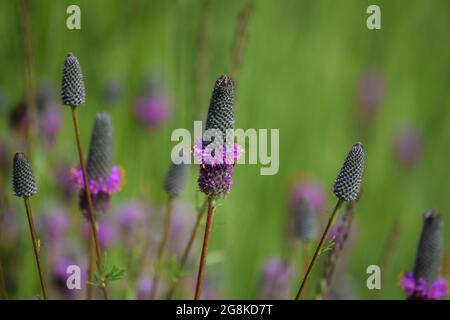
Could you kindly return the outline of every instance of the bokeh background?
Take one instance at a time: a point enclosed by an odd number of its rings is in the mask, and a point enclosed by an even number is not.
[[[213,83],[220,74],[229,73],[235,78],[237,90],[235,114],[237,128],[280,129],[280,165],[278,175],[260,176],[260,165],[236,166],[232,193],[220,203],[214,223],[205,286],[210,298],[262,299],[266,279],[283,263],[291,237],[286,226],[292,213],[288,204],[293,187],[312,181],[320,185],[325,195],[322,212],[316,213],[321,221],[326,219],[335,203],[332,184],[350,146],[359,141],[364,144],[367,158],[362,197],[356,208],[353,236],[341,258],[345,260],[337,275],[335,291],[342,297],[358,299],[375,298],[366,286],[366,268],[387,256],[388,263],[382,275],[382,289],[377,298],[402,300],[405,296],[398,284],[400,273],[412,270],[424,210],[438,209],[448,226],[450,207],[448,196],[450,188],[450,45],[448,39],[450,24],[450,3],[444,0],[422,1],[330,1],[194,1],[188,0],[166,1],[58,1],[40,0],[36,1],[1,1],[0,6],[0,194],[0,257],[9,298],[30,298],[40,292],[22,200],[13,196],[10,183],[12,160],[15,151],[27,151],[38,182],[39,193],[31,199],[40,235],[47,277],[52,283],[52,297],[71,298],[60,290],[61,276],[58,267],[63,259],[82,265],[86,262],[82,224],[84,220],[77,207],[77,194],[67,186],[70,167],[78,163],[69,109],[60,105],[60,81],[64,57],[69,52],[76,54],[82,64],[87,92],[87,103],[79,109],[83,145],[86,153],[95,113],[106,112],[112,116],[115,136],[115,163],[125,169],[126,181],[122,191],[113,196],[109,216],[102,218],[111,227],[105,238],[105,249],[113,264],[139,272],[138,279],[128,275],[111,285],[112,297],[135,299],[152,275],[152,250],[143,261],[137,259],[146,240],[158,241],[161,232],[160,221],[166,197],[162,185],[170,160],[170,134],[176,128],[193,128],[193,120],[204,120]],[[178,200],[171,239],[174,254],[188,231],[203,197],[196,186],[198,168],[191,167],[187,189]],[[131,233],[136,237],[126,240],[118,218],[131,202],[148,220]],[[292,296],[298,285],[302,264],[300,250],[297,246],[287,274],[276,283]],[[199,254],[198,242],[177,297],[191,298]],[[381,5],[382,30],[366,29],[366,8],[371,4]],[[81,30],[68,30],[66,8],[75,2],[81,9]],[[450,233],[445,226],[446,253],[450,251]],[[444,263],[443,275],[449,277],[448,263]],[[316,284],[311,284],[309,290],[312,298]],[[320,274],[320,267],[315,270],[315,283]],[[170,271],[166,271],[162,279],[170,279]]]

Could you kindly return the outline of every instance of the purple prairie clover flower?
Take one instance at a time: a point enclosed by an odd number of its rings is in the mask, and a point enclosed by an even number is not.
[[[110,222],[104,221],[97,224],[97,232],[98,236],[99,244],[101,248],[106,248],[111,247],[114,243],[116,239],[116,231],[114,227]],[[89,222],[85,221],[83,225],[83,234],[86,239],[88,239],[90,232],[91,228]]]
[[[96,117],[92,133],[88,157],[86,167],[88,178],[89,189],[91,193],[94,207],[97,211],[106,212],[111,194],[120,191],[123,180],[123,172],[117,167],[112,165],[113,151],[113,130],[110,116],[104,113],[99,113]],[[80,190],[79,206],[82,210],[86,212],[87,202],[84,186],[82,172],[81,168],[78,167],[72,170],[73,181]]]
[[[97,180],[91,179],[89,181],[89,189],[93,197],[97,196],[101,194],[107,194],[109,195],[120,191],[122,186],[123,180],[123,173],[121,168],[114,166],[111,170],[111,175],[105,180],[101,178]],[[72,180],[75,186],[83,191],[84,189],[83,177],[81,168],[78,166],[74,168],[73,167],[71,172]]]
[[[135,104],[134,109],[134,114],[138,122],[145,127],[151,129],[157,128],[159,126],[167,120],[171,114],[172,110],[172,106],[171,102],[167,96],[165,96],[161,93],[152,93],[150,94],[146,94],[138,98]]]
[[[357,98],[360,109],[363,117],[370,117],[374,115],[378,110],[384,98],[385,92],[385,88],[383,75],[380,72],[372,70],[363,74],[360,79],[358,83]]]
[[[118,227],[124,233],[133,233],[136,228],[145,220],[145,216],[147,209],[143,205],[136,201],[130,201],[119,206],[116,211],[116,220]]]
[[[429,284],[427,284],[426,280],[422,278],[416,281],[413,272],[409,272],[401,276],[400,285],[404,290],[407,296],[411,299],[415,299],[438,300],[444,298],[448,293],[448,288],[446,282],[444,278],[440,277],[435,281]]]
[[[188,242],[191,230],[194,226],[196,213],[194,209],[191,204],[185,203],[180,203],[178,202],[174,204],[172,217],[170,223],[168,246],[168,250],[170,253],[170,255],[176,254],[180,254],[183,250]]]
[[[401,279],[400,284],[409,299],[414,300],[438,300],[444,298],[448,292],[446,281],[440,275],[440,270],[442,258],[443,242],[443,222],[439,213],[429,211],[424,214],[424,221],[417,251],[415,264],[413,272],[409,272],[403,275]]]
[[[44,138],[48,145],[52,145],[61,127],[62,123],[62,112],[60,108],[56,106],[48,106],[42,113],[40,118],[39,127],[41,134]]]
[[[403,167],[407,169],[413,168],[419,161],[423,151],[424,146],[424,142],[421,134],[418,129],[411,126],[409,127],[404,127],[398,130],[395,135],[393,149],[395,158],[398,163]]]
[[[54,179],[59,191],[64,199],[67,200],[71,199],[75,191],[78,187],[74,180],[73,174],[72,173],[72,169],[70,165],[64,162],[61,162],[56,165],[54,169],[53,175]]]
[[[262,299],[269,300],[280,300],[289,299],[291,294],[291,284],[293,280],[293,273],[291,268],[286,261],[281,260],[277,258],[273,258],[268,260],[265,264],[263,269],[262,288]]]
[[[70,223],[68,214],[64,208],[57,206],[47,210],[43,217],[43,224],[49,243],[59,242],[64,238],[68,231]]]
[[[153,279],[149,277],[145,276],[143,276],[138,279],[137,284],[136,295],[138,300],[148,300],[150,296],[153,286]],[[159,281],[157,285],[159,287],[161,286],[161,281]],[[159,292],[159,288],[155,289]]]
[[[305,180],[295,184],[291,190],[290,205],[294,206],[298,201],[305,200],[313,210],[316,213],[321,213],[326,203],[326,198],[324,189],[322,185],[315,181],[311,180]]]
[[[68,289],[67,284],[68,277],[71,275],[67,273],[69,266],[74,265],[80,266],[80,263],[75,260],[71,258],[66,257],[62,257],[52,262],[51,272],[52,280],[55,286],[65,299],[81,299],[84,291],[86,287],[87,278],[86,277],[87,273],[85,265],[81,266],[81,280],[80,282],[81,290],[72,290]]]

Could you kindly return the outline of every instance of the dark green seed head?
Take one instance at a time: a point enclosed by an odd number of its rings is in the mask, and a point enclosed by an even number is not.
[[[76,56],[70,53],[66,57],[64,63],[63,73],[62,77],[61,92],[63,104],[75,107],[79,106],[85,103],[85,89],[84,84],[83,75],[80,64]]]
[[[23,197],[29,197],[33,195],[37,192],[37,187],[35,179],[32,170],[31,166],[26,157],[23,153],[16,153],[14,157],[13,164],[13,189],[16,196]]]
[[[427,211],[424,215],[423,225],[418,247],[414,269],[414,276],[416,280],[423,278],[429,283],[435,282],[439,276],[440,268],[442,259],[443,245],[443,221],[439,213],[431,211]]]
[[[343,165],[336,179],[334,186],[334,192],[337,197],[343,200],[347,201],[351,201],[356,200],[359,194],[362,178],[363,171],[364,169],[365,155],[363,147],[361,143],[358,143],[353,145],[347,156]]]
[[[105,113],[99,113],[96,117],[93,128],[89,150],[87,165],[87,174],[90,180],[91,179],[97,180],[102,179],[106,180],[110,177],[113,161],[113,133],[111,117]]]

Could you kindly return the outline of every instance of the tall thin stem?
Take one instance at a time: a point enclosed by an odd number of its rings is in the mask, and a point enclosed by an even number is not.
[[[86,192],[87,204],[87,209],[88,217],[90,224],[91,228],[91,232],[93,237],[95,249],[97,270],[101,273],[102,265],[102,257],[99,243],[98,238],[96,224],[96,219],[95,219],[92,201],[85,164],[84,159],[81,142],[79,124],[78,125],[77,107],[71,107],[72,117],[75,133],[78,152],[79,156],[80,166],[82,171],[84,186],[84,192]],[[103,293],[104,299],[108,301],[108,292],[106,287],[106,283],[103,282],[101,286]]]
[[[29,202],[29,198],[27,197],[23,197],[26,210],[31,236],[33,244],[34,253],[37,266],[38,270],[41,287],[44,300],[48,300],[47,290],[44,278],[44,276],[40,259],[39,248],[39,241],[37,237],[34,225],[31,207]]]
[[[308,267],[309,255],[309,242],[307,241],[301,241],[302,259],[303,268],[303,272],[307,272],[306,271]],[[308,293],[308,285],[305,285],[305,286],[304,290],[307,295]]]
[[[169,196],[167,202],[163,225],[163,232],[161,240],[159,246],[158,250],[158,254],[155,267],[155,271],[152,284],[152,288],[150,294],[150,299],[155,299],[157,291],[160,273],[161,263],[168,238],[170,228],[170,224],[172,213],[173,204],[172,197]]]
[[[204,238],[201,254],[196,286],[194,298],[195,300],[199,300],[200,298],[201,289],[203,280],[204,270],[206,263],[208,248],[213,219],[216,207],[215,206],[212,199],[208,199],[208,209],[206,225],[205,229]]]
[[[89,231],[87,248],[88,250],[88,281],[93,281],[93,276],[95,265],[95,253],[94,242],[92,234],[89,229]],[[93,287],[90,285],[87,286],[86,295],[86,299],[88,300],[92,300],[93,294]]]
[[[343,201],[342,199],[339,199],[330,217],[326,227],[323,233],[315,252],[302,281],[301,285],[296,296],[296,300],[299,300],[312,270],[315,264],[317,259],[321,252],[324,243],[326,238],[327,238],[333,224],[335,220],[339,207],[342,205]]]
[[[179,262],[179,270],[180,274],[183,271],[191,250],[199,227],[207,208],[208,200],[206,199],[201,207],[199,212],[198,212],[195,224],[191,232],[188,242],[185,247],[183,253]],[[173,280],[172,285],[165,299],[171,299],[174,293],[180,279],[179,275]]]

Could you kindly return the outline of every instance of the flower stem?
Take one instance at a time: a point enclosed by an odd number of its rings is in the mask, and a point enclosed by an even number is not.
[[[339,199],[330,217],[326,227],[323,233],[315,252],[311,261],[307,269],[303,279],[300,287],[296,296],[296,300],[299,300],[306,284],[312,270],[315,264],[317,259],[321,252],[324,243],[326,238],[327,238],[333,224],[335,220],[339,207],[342,205],[343,201],[342,199]]]
[[[302,256],[303,272],[307,272],[306,271],[308,267],[309,255],[309,241],[302,241],[301,244]],[[306,283],[304,290],[304,291],[307,296],[308,292],[308,286]]]
[[[215,206],[212,199],[208,199],[208,209],[206,225],[205,229],[204,238],[201,254],[200,262],[199,266],[196,286],[194,298],[196,300],[200,300],[200,293],[202,285],[203,280],[204,270],[206,263],[208,247],[212,225],[214,215],[216,207]]]
[[[190,237],[186,245],[180,260],[179,263],[179,272],[181,273],[184,268],[188,258],[193,244],[201,221],[206,211],[207,206],[208,202],[206,198],[198,213],[195,224],[191,232]],[[174,293],[180,279],[180,276],[177,276],[173,281],[168,293],[165,299],[171,299]]]
[[[87,246],[88,250],[88,281],[92,282],[93,280],[93,276],[95,265],[95,253],[94,242],[92,234],[89,229],[88,234],[89,232],[88,239],[89,237]],[[89,284],[86,289],[86,299],[88,300],[92,300],[93,294],[93,287]]]
[[[90,191],[89,186],[84,159],[81,142],[79,125],[78,122],[77,110],[76,106],[71,108],[72,113],[72,117],[75,133],[78,152],[79,156],[80,166],[82,171],[84,186],[84,192],[86,192],[87,204],[87,208],[88,218],[90,223],[92,236],[93,236],[96,258],[96,263],[98,272],[101,272],[102,268],[102,257],[98,239],[96,224],[92,202],[92,199]],[[104,299],[108,301],[108,292],[106,287],[106,283],[102,283],[102,288]]]
[[[45,282],[39,253],[40,249],[39,241],[37,238],[33,220],[32,212],[28,197],[23,197],[26,210],[28,221],[29,226],[32,240],[36,263],[37,265],[39,276],[42,292],[44,300],[48,300],[47,290]]]
[[[157,291],[160,273],[161,263],[164,254],[164,250],[167,242],[170,228],[170,224],[172,213],[173,204],[172,197],[169,196],[167,202],[163,225],[163,232],[161,240],[159,245],[158,252],[155,269],[155,273],[153,278],[152,287],[150,294],[150,299],[155,299]]]

